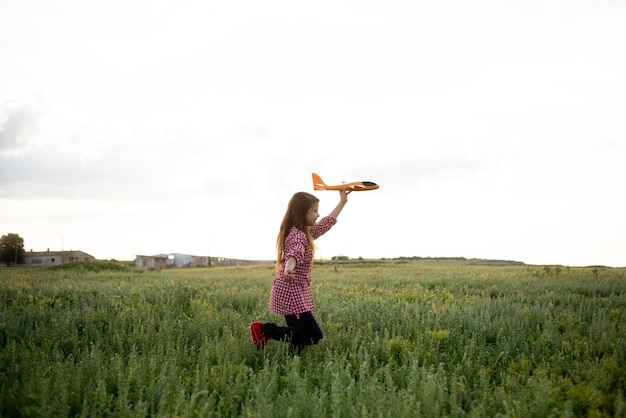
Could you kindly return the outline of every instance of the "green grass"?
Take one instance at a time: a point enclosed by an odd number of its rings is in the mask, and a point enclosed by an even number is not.
[[[579,416],[624,416],[626,412],[626,269],[472,265],[464,262],[384,262],[315,265],[312,285],[320,324],[326,333],[321,343],[292,358],[281,343],[271,341],[265,352],[256,353],[248,341],[247,324],[254,320],[283,322],[266,309],[273,272],[271,266],[142,271],[111,263],[78,264],[54,268],[0,269],[0,416],[73,416],[260,416],[296,417],[503,416],[514,417]]]

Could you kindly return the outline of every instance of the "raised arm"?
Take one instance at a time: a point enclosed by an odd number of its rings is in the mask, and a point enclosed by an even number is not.
[[[347,195],[351,192],[350,191],[345,189],[340,191],[339,190],[340,196],[340,200],[336,207],[330,212],[328,216],[330,216],[336,219],[338,217],[348,200],[348,199]]]

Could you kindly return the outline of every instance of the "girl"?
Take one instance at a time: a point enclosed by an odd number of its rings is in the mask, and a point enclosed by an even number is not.
[[[313,241],[328,231],[337,221],[338,216],[347,202],[347,195],[351,192],[345,189],[340,192],[340,201],[331,213],[316,223],[319,216],[319,198],[305,192],[297,192],[291,199],[281,224],[277,240],[277,268],[270,296],[269,307],[273,313],[285,316],[287,327],[282,327],[272,323],[252,322],[249,327],[251,340],[257,350],[263,350],[270,339],[288,341],[291,345],[291,349],[299,354],[305,345],[317,344],[324,336],[315,319],[315,307],[310,289],[311,271],[313,264],[314,245]]]

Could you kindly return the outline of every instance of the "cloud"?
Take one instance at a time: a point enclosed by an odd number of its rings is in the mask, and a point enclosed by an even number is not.
[[[83,159],[80,155],[72,154],[46,147],[38,149],[12,157],[0,157],[2,168],[0,183],[4,183],[1,197],[76,198],[124,200],[171,199],[184,194],[184,190],[194,186],[189,184],[176,184],[176,180],[180,179],[178,172],[183,169],[183,162],[168,158],[168,148],[154,152],[149,149],[129,147],[124,150],[112,150],[102,151],[96,156]],[[179,153],[173,150],[172,154]]]
[[[31,101],[6,101],[0,110],[0,152],[9,152],[21,150],[25,148],[30,137],[37,131],[40,120],[45,113],[46,109],[45,103],[40,99]]]
[[[423,158],[417,157],[391,162],[385,161],[375,164],[359,164],[352,168],[348,174],[354,177],[346,180],[366,180],[378,183],[385,189],[395,193],[404,193],[409,190],[418,190],[425,184],[452,182],[460,180],[466,180],[483,174],[497,172],[499,167],[490,155],[484,155],[475,157],[450,155],[439,158]]]
[[[285,174],[294,172],[303,158],[283,158],[284,152],[273,144],[270,131],[266,126],[244,125],[233,127],[231,133],[211,139],[200,139],[207,136],[183,128],[176,130],[167,127],[152,127],[149,120],[136,124],[104,126],[98,120],[78,127],[66,120],[58,127],[47,126],[44,132],[25,132],[24,141],[32,144],[17,153],[0,153],[0,199],[12,199],[16,198],[87,199],[102,201],[131,201],[184,200],[207,196],[218,198],[251,195],[268,188],[290,187],[293,177]],[[41,140],[44,135],[56,140]],[[107,141],[109,134],[113,140]],[[122,142],[119,137],[128,139]]]
[[[151,142],[129,141],[122,143],[118,140],[106,141],[109,134],[112,138],[120,132],[123,137],[132,138],[132,133],[124,127],[114,126],[108,128],[97,123],[73,122],[67,118],[57,120],[56,126],[47,125],[39,130],[33,128],[37,123],[36,112],[26,105],[8,113],[15,116],[11,118],[4,140],[14,150],[19,148],[19,152],[0,152],[0,183],[2,187],[0,198],[83,198],[125,200],[170,198],[178,194],[179,188],[172,187],[180,177],[179,173],[186,171],[188,161],[213,151],[212,147],[205,144],[196,144],[182,133],[171,134],[164,130],[160,132],[159,139]],[[179,189],[186,188],[183,183]]]

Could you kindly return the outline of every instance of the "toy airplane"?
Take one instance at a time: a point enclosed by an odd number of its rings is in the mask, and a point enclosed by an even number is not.
[[[312,173],[312,175],[314,190],[342,190],[346,189],[352,191],[361,191],[374,190],[379,188],[379,185],[375,183],[367,181],[363,181],[346,183],[345,182],[339,185],[326,185],[317,173]]]

